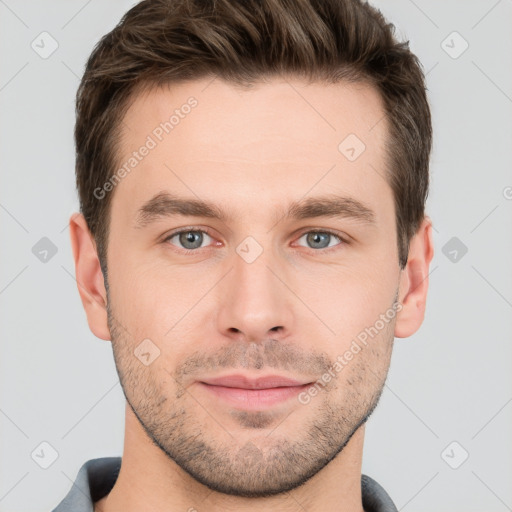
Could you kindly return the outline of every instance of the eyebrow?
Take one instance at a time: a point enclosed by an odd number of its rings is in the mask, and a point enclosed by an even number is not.
[[[217,219],[225,223],[234,217],[225,212],[216,205],[210,202],[197,199],[180,197],[166,192],[160,192],[143,204],[137,212],[135,228],[141,229],[162,218],[174,216],[187,216]],[[322,195],[324,196],[312,197],[291,203],[283,217],[284,219],[301,220],[321,217],[344,218],[353,220],[370,225],[376,225],[376,216],[373,210],[355,198],[341,196],[334,194]]]

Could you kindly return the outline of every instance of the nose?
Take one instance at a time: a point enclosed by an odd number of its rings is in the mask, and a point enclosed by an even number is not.
[[[282,340],[293,331],[293,295],[286,285],[286,273],[272,256],[271,251],[264,251],[256,260],[250,263],[235,253],[233,257],[233,267],[224,280],[218,291],[220,308],[218,312],[218,328],[222,334],[233,339],[258,343],[269,338]]]

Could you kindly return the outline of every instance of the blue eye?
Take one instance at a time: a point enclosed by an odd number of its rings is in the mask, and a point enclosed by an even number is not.
[[[306,241],[309,245],[309,248],[316,249],[323,249],[332,247],[334,245],[340,245],[343,240],[340,236],[329,231],[319,231],[309,231],[303,234],[299,239],[306,237]],[[340,243],[338,244],[331,244],[330,242],[334,241],[336,238]]]
[[[193,250],[201,248],[201,246],[205,236],[211,240],[211,238],[206,231],[202,230],[189,230],[183,230],[175,233],[166,238],[164,241],[170,241],[174,238],[178,237],[179,244],[181,244],[181,248],[187,250]]]

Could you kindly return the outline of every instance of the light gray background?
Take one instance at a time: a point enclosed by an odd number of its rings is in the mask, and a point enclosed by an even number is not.
[[[426,318],[419,332],[408,339],[397,339],[388,381],[380,403],[367,425],[363,470],[384,486],[401,511],[476,511],[497,512],[512,510],[512,349],[511,345],[512,277],[512,175],[511,171],[512,111],[512,0],[453,1],[381,0],[374,2],[395,25],[400,37],[409,39],[427,72],[435,135],[428,212],[433,220],[436,251],[432,265]],[[115,369],[109,343],[98,339],[89,331],[77,290],[67,227],[69,215],[78,208],[74,183],[74,97],[86,59],[100,36],[112,29],[133,2],[0,0],[1,67],[0,72],[0,158],[1,164],[0,215],[2,231],[0,278],[1,332],[0,387],[0,511],[50,511],[68,491],[80,466],[90,458],[122,454],[124,400]],[[56,52],[44,59],[31,48],[32,40],[42,48],[40,33],[46,31],[59,43]],[[57,253],[42,263],[31,250],[43,236],[56,245]],[[454,236],[469,249],[454,262],[445,246]],[[40,443],[48,442],[59,456],[47,470],[38,465],[50,461],[51,450]],[[470,456],[457,470],[449,466],[459,464],[466,450]],[[470,45],[460,56],[464,42],[455,31]]]

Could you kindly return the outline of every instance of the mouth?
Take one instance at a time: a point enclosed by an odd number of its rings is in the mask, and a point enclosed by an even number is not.
[[[264,377],[252,378],[242,375],[228,375],[226,376],[198,381],[198,385],[207,393],[211,396],[235,407],[247,410],[259,410],[268,408],[287,401],[296,396],[312,384],[311,380],[307,382],[278,375],[269,375]]]

